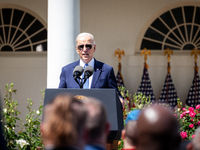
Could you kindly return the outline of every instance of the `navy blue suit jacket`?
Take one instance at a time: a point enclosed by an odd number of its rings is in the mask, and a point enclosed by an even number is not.
[[[91,85],[91,88],[112,88],[116,89],[117,92],[120,97],[121,97],[121,95],[118,89],[115,76],[114,73],[113,67],[110,66],[106,64],[96,60],[95,58],[94,61],[94,70],[93,77]],[[79,60],[75,62],[74,62],[63,67],[62,70],[60,77],[59,89],[60,88],[80,88],[77,82],[74,80],[73,75],[73,71],[75,67],[79,65]]]

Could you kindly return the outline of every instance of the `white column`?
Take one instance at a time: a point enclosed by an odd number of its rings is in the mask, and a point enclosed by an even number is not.
[[[79,57],[76,56],[78,56],[75,49],[75,39],[78,34],[79,34],[80,30],[80,0],[48,0],[48,42],[47,63],[47,88],[57,88],[59,84],[59,79],[62,67],[74,61]]]

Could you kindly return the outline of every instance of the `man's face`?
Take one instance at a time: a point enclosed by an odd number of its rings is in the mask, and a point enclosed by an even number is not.
[[[92,41],[91,36],[87,35],[86,36],[82,36],[77,39],[76,48],[76,50],[80,57],[84,63],[88,63],[92,60],[93,56],[94,51],[95,53],[96,45],[93,45],[93,39]]]

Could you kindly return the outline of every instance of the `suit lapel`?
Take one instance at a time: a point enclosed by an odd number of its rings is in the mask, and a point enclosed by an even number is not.
[[[75,67],[79,65],[80,65],[80,58],[79,60],[75,62],[73,66],[73,71]],[[77,84],[77,87],[80,87],[78,85],[74,79],[73,77],[74,82]],[[80,84],[80,79],[78,79],[78,80]]]
[[[97,62],[95,58],[94,60],[94,70],[93,77],[92,81],[91,88],[94,88],[97,82],[102,71],[102,67],[98,61]]]
[[[79,63],[80,60],[79,60],[75,62],[73,66],[74,68],[79,65],[80,65],[80,61]]]

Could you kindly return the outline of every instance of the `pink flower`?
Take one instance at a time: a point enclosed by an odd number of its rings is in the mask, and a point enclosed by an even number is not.
[[[193,107],[189,107],[188,111],[189,109],[189,112],[194,112],[194,108]]]
[[[186,108],[182,108],[183,111],[186,111]]]
[[[197,104],[196,109],[200,109],[200,105],[198,105]]]
[[[184,117],[183,114],[180,114],[180,118],[182,119]]]
[[[186,114],[186,112],[184,112],[181,114],[180,115],[181,120]]]
[[[190,137],[194,138],[195,136],[195,134],[194,134]]]
[[[198,121],[197,124],[200,125],[200,121]]]
[[[190,112],[190,117],[194,118],[196,114],[195,112]]]
[[[193,121],[193,119],[190,120]]]
[[[187,113],[187,114],[191,112],[188,110],[185,112],[183,113]]]
[[[184,140],[187,136],[187,132],[182,131],[180,134],[180,135]]]
[[[194,124],[190,124],[189,127],[192,128],[194,127]]]

